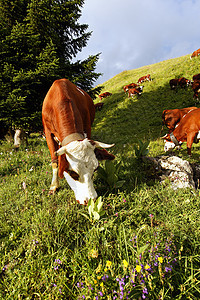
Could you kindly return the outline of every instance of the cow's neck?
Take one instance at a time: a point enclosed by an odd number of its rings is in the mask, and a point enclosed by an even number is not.
[[[170,133],[170,138],[173,143],[177,146],[179,145],[179,141],[177,139],[174,135],[173,133],[174,132]]]
[[[82,134],[78,133],[73,133],[69,135],[64,138],[61,143],[61,146],[64,146],[68,144],[73,141],[82,140],[84,139],[84,136]]]

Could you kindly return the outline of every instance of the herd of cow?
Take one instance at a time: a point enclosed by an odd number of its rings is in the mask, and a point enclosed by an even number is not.
[[[180,85],[181,89],[186,87],[191,86],[192,90],[194,91],[193,98],[198,100],[198,94],[200,91],[200,74],[197,74],[193,76],[193,81],[185,78],[185,77],[178,78],[172,79],[168,82],[172,90],[177,89]],[[138,83],[131,83],[123,87],[125,93],[128,92],[128,97],[132,97],[135,95],[141,95],[141,94],[143,90],[144,86],[140,85],[139,84],[145,81],[151,81],[151,77],[149,73],[148,75],[143,76],[136,82]],[[105,92],[99,95],[100,100],[107,97],[112,95],[113,94],[109,92]],[[101,110],[103,106],[103,102],[95,104],[96,109]]]
[[[138,79],[137,83],[131,83],[123,87],[125,93],[128,92],[128,97],[133,97],[135,95],[141,95],[141,94],[143,90],[144,86],[140,85],[142,82],[147,81],[151,81],[151,77],[149,73],[148,75],[143,76]],[[105,92],[99,95],[100,100],[102,100],[102,99],[112,95],[113,94],[109,92]],[[103,103],[98,103],[96,104],[95,105],[96,109],[101,110]]]
[[[175,147],[180,148],[183,142],[187,142],[187,150],[189,155],[191,155],[191,147],[193,142],[197,142],[200,138],[200,108],[194,107],[190,107],[186,108],[167,110],[163,110],[162,117],[163,124],[168,127],[169,131],[163,138],[165,142],[164,150],[167,151]],[[185,88],[191,86],[194,93],[193,96],[194,99],[198,99],[198,95],[200,91],[200,73],[193,76],[192,80],[187,79],[184,77],[172,79],[169,82],[171,89],[177,89],[178,87]],[[149,73],[148,75],[142,77],[135,83],[128,84],[123,87],[125,93],[128,92],[128,97],[136,95],[141,95],[144,86],[138,85],[145,81],[151,81],[151,77]],[[100,99],[113,95],[108,92],[99,95]],[[198,56],[200,53],[200,48],[193,53],[191,57]],[[98,103],[98,104],[102,109],[103,103]]]
[[[44,100],[42,108],[42,120],[47,143],[51,156],[53,174],[49,192],[53,195],[59,187],[58,177],[65,177],[69,185],[74,192],[76,200],[81,204],[86,205],[90,199],[95,199],[97,194],[94,188],[92,177],[94,172],[98,166],[98,161],[105,160],[112,160],[116,157],[105,149],[114,146],[114,144],[107,144],[97,141],[91,140],[91,126],[95,117],[95,111],[102,108],[103,103],[94,104],[90,96],[83,90],[79,88],[67,79],[60,79],[53,82]],[[165,150],[176,147],[180,147],[183,142],[187,141],[188,154],[191,155],[191,148],[192,144],[200,139],[200,108],[194,107],[169,110],[164,110],[162,114],[163,123],[168,127],[169,131],[163,138],[165,139]],[[183,78],[173,80],[173,85],[169,82],[172,89],[179,85],[183,87],[191,85],[194,92],[194,97],[197,98],[200,91],[200,74],[193,75],[193,82]],[[138,79],[137,84],[132,83],[123,87],[125,93],[128,92],[128,96],[139,95],[143,92],[143,88],[140,84],[145,81],[151,81],[151,76],[149,74]],[[106,92],[99,95],[100,100],[113,94]],[[200,55],[196,52],[194,56]]]
[[[176,147],[180,149],[182,142],[187,142],[187,149],[188,155],[191,155],[191,149],[193,142],[197,143],[200,138],[200,108],[194,107],[188,107],[188,108],[165,110],[163,111],[162,116],[163,124],[166,125],[169,131],[163,138],[165,142],[164,150],[167,151]],[[183,77],[176,79],[171,79],[169,83],[172,90],[178,86],[182,88],[191,85],[194,92],[193,97],[194,99],[198,99],[198,94],[200,91],[200,73],[193,76],[193,80],[189,80]]]
[[[169,82],[171,89],[176,89],[180,86],[181,88],[185,88],[186,87],[191,86],[192,89],[194,93],[193,96],[194,99],[198,99],[198,94],[200,91],[200,74],[197,74],[193,76],[193,80],[186,79],[185,77],[178,78],[174,79],[171,79]]]

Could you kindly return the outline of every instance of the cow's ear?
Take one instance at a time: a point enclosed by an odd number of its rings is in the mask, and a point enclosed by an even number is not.
[[[101,161],[102,160],[112,160],[116,157],[115,156],[107,151],[108,150],[103,149],[95,148],[94,153],[95,151],[96,158]]]
[[[168,110],[163,110],[162,114],[162,118],[164,118],[167,111]]]
[[[62,147],[55,152],[55,155],[58,156],[68,153],[67,152],[66,146],[64,146]]]
[[[61,178],[65,177],[64,176],[63,172],[66,171],[64,172],[68,172],[69,168],[69,163],[66,158],[66,155],[61,155],[58,160],[59,162],[59,177]]]

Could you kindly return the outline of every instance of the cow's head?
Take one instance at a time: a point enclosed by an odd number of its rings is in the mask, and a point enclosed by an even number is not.
[[[166,152],[170,150],[171,149],[173,149],[177,146],[172,142],[164,140],[165,144],[164,145],[164,151]]]
[[[169,133],[162,137],[162,140],[163,138],[165,143],[164,146],[164,151],[166,152],[170,150],[170,149],[174,149],[176,146],[178,150],[179,148],[180,150],[181,146],[182,143],[177,141],[173,134],[173,132],[171,133],[169,135]]]
[[[142,92],[144,87],[145,86],[140,85],[138,88],[139,91]]]
[[[95,141],[92,141],[88,139],[85,139],[80,141],[74,141],[60,148],[55,154],[60,155],[65,154],[67,160],[69,164],[69,168],[67,172],[65,170],[64,175],[68,183],[74,192],[77,201],[81,204],[86,205],[89,199],[93,199],[97,198],[97,194],[94,188],[93,183],[92,177],[94,172],[98,166],[98,160],[102,160],[106,159],[113,160],[115,157],[104,149],[98,149],[101,148],[111,148],[114,144],[110,145]]]

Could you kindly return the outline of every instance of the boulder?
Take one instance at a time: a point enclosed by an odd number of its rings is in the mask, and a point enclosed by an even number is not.
[[[176,156],[162,156],[154,158],[150,157],[146,157],[146,160],[147,159],[153,163],[159,174],[159,179],[162,183],[168,178],[171,184],[171,186],[174,190],[180,188],[190,188],[195,189],[195,182],[193,177],[194,175],[193,169],[190,163],[186,160],[184,160]]]

